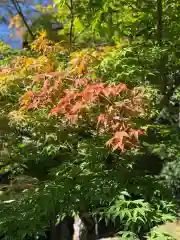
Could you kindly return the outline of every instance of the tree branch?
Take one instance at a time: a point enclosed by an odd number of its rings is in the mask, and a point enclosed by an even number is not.
[[[157,0],[157,40],[160,46],[162,45],[162,0]]]
[[[72,50],[73,36],[73,32],[74,20],[73,5],[73,0],[70,0],[70,5],[71,19],[70,25],[69,40],[69,45],[70,43],[69,52],[73,51]]]
[[[31,30],[31,29],[28,24],[23,13],[21,8],[18,2],[16,1],[18,0],[11,0],[11,2],[14,6],[17,12],[21,18],[23,22],[27,29],[27,30],[34,41],[35,37],[32,31]]]

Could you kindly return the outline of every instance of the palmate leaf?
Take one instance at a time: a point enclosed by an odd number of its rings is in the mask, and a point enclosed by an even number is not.
[[[137,233],[141,231],[141,229],[146,228],[148,224],[149,226],[153,225],[154,221],[158,221],[159,220],[164,222],[165,218],[169,219],[173,219],[176,217],[172,214],[161,214],[158,210],[154,208],[154,206],[149,204],[148,202],[144,202],[144,200],[142,199],[131,201],[124,199],[121,200],[118,200],[112,204],[109,209],[105,215],[108,216],[108,219],[113,219],[114,221],[118,219],[118,217],[123,225],[124,223],[124,227],[129,230],[130,229],[135,228],[137,232]],[[151,221],[149,221],[149,218],[151,218]]]
[[[147,212],[150,212],[145,210],[146,209],[139,208],[135,208],[133,211],[133,221],[135,222],[140,220],[141,221],[145,223],[147,219],[148,215]]]
[[[130,231],[121,231],[117,234],[122,237],[120,238],[125,240],[127,239],[128,240],[138,240],[139,239],[136,234]]]
[[[148,239],[146,240],[175,240],[177,239],[172,236],[172,235],[165,231],[163,232],[157,231],[159,230],[155,228],[153,229],[152,229],[146,238]]]

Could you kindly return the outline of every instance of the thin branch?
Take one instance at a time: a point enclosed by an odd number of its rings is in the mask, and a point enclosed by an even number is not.
[[[74,43],[77,38],[88,28],[84,28],[82,31],[75,36],[74,37],[72,40],[72,43]]]
[[[65,4],[68,8],[71,12],[71,6],[66,2]]]
[[[32,31],[31,30],[31,29],[28,24],[23,13],[21,8],[19,4],[16,0],[11,0],[11,2],[14,6],[17,12],[21,18],[23,22],[27,29],[27,30],[34,41],[35,37]]]
[[[72,43],[73,38],[73,34],[74,20],[73,5],[73,0],[70,0],[70,5],[71,19],[70,26],[69,39],[69,43],[70,45],[69,52],[73,51],[72,50],[72,45],[73,41]]]
[[[162,0],[157,0],[157,40],[160,46],[162,45]]]

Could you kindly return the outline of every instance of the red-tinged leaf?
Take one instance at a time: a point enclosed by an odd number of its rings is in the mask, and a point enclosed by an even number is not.
[[[118,149],[122,152],[124,152],[124,144],[123,144],[119,142],[115,145],[114,146],[112,149],[114,151]]]
[[[88,81],[88,79],[86,78],[77,78],[79,79],[75,79],[75,87],[77,88],[82,87],[87,85]]]
[[[107,97],[109,97],[111,95],[112,91],[112,87],[110,86],[107,87],[102,90],[102,94]]]
[[[113,152],[119,148],[119,143],[115,145],[112,147],[112,150]],[[121,147],[120,146],[120,148],[121,148]]]
[[[33,91],[29,90],[26,94],[30,97],[32,97],[34,95]]]
[[[119,94],[116,88],[117,87],[112,86],[114,87],[111,87],[111,91],[110,96],[114,98],[115,97],[119,96]]]
[[[81,94],[84,100],[88,102],[89,101],[90,102],[91,100],[91,102],[96,100],[97,98],[97,94],[94,94],[94,89],[89,87],[86,87],[85,89]]]
[[[112,147],[112,149],[114,152],[117,148],[118,149],[122,152],[124,152],[124,147],[126,143],[126,142],[130,142],[126,139],[130,139],[130,136],[124,131],[120,132],[116,132],[114,136],[115,137],[113,137],[105,143],[107,144],[105,145]]]
[[[113,142],[114,138],[109,139],[106,143],[106,146],[111,147],[111,146]]]
[[[60,108],[56,107],[52,109],[50,113],[50,115],[53,115],[51,116],[56,115],[57,115],[58,111],[59,113],[59,109]]]
[[[83,102],[83,99],[81,94],[80,93],[76,94],[76,95],[74,99],[75,101],[79,101]]]
[[[53,88],[57,90],[60,89],[61,84],[61,80],[58,80],[57,82],[56,80]]]
[[[103,83],[99,83],[97,84],[93,84],[89,86],[89,90],[93,92],[94,94],[99,95],[101,93],[103,93],[104,89],[104,84]]]
[[[24,187],[27,188],[32,188],[34,186],[31,184],[24,184]]]
[[[147,135],[146,131],[142,129],[139,129],[138,131],[139,135]]]
[[[98,124],[100,122],[104,122],[105,120],[105,114],[100,114],[98,118]]]
[[[72,124],[77,122],[78,116],[77,114],[67,114],[66,117],[69,122],[72,123]]]
[[[118,149],[123,152],[124,150],[124,145],[122,141],[122,139],[118,139],[114,137],[112,138],[108,141],[106,143],[107,146],[112,147],[112,149],[114,152],[117,148]]]
[[[97,128],[98,128],[100,123],[105,121],[105,114],[100,114],[98,118],[97,124]]]
[[[129,134],[132,138],[133,136],[138,143],[139,140],[139,131],[137,130],[131,130]]]
[[[144,130],[138,130],[132,129],[129,134],[130,134],[131,137],[134,137],[137,142],[139,141],[139,135],[145,135],[146,134]]]
[[[125,138],[123,137],[130,138],[130,136],[126,133],[128,132],[123,131],[121,132],[116,132],[114,137],[118,139]]]
[[[72,104],[66,103],[68,104],[64,105],[64,109],[63,110],[68,113],[69,112],[70,112],[73,106]]]
[[[78,101],[80,102],[76,102],[74,106],[71,108],[70,113],[71,114],[77,114],[79,112],[81,112],[79,111],[83,108],[83,104],[82,101]]]
[[[116,87],[116,91],[119,93],[127,91],[128,89],[126,85],[122,83],[121,83],[117,86]]]

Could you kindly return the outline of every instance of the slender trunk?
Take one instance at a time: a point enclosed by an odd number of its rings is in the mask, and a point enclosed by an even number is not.
[[[50,219],[50,233],[49,240],[57,240],[57,236],[56,225],[56,219],[52,219],[51,221]]]
[[[86,213],[81,213],[79,216],[79,217],[78,221],[74,224],[75,230],[74,240],[95,240],[97,239],[96,228],[96,224],[92,216]]]
[[[16,0],[11,0],[11,2],[15,8],[17,12],[21,18],[24,24],[25,25],[28,32],[33,40],[35,39],[33,32],[32,33],[31,29],[28,24],[23,13],[21,8],[19,4]]]
[[[110,12],[108,18],[108,42],[112,43],[113,42],[112,39],[114,33],[113,24],[113,9],[110,9]]]
[[[163,9],[162,4],[162,0],[157,0],[157,40],[160,46],[162,45],[162,30],[163,32],[162,19]]]
[[[165,107],[169,105],[170,96],[171,97],[174,91],[174,89],[172,85],[168,90],[167,87],[170,83],[168,81],[168,76],[167,78],[168,72],[166,66],[167,61],[168,63],[168,55],[165,51],[165,53],[161,53],[160,66],[160,70],[159,68],[160,73],[160,77],[161,81],[160,80],[161,87],[161,91],[163,95],[163,97],[160,103],[160,106],[163,110],[164,108]],[[163,7],[162,0],[157,0],[157,41],[160,47],[162,48],[163,46]]]
[[[162,26],[163,28],[162,23],[162,0],[157,0],[157,21],[156,25],[157,31],[157,40],[159,47],[162,47],[162,30],[163,32]],[[162,82],[164,86],[163,80],[164,76],[163,72],[165,63],[164,60],[165,60],[163,56],[162,51],[161,54],[160,64],[159,68],[160,74],[161,84]],[[164,90],[163,91],[164,93]]]
[[[167,59],[167,55],[161,52],[161,55],[159,67],[160,81],[160,85],[161,91],[164,96],[161,101],[160,105],[162,106],[160,107],[164,107],[164,103],[166,98],[166,93],[168,81],[167,77],[167,73],[165,67]],[[160,48],[164,47],[163,46],[163,19],[162,21],[163,15],[163,11],[162,0],[157,0],[157,21],[156,25],[157,33],[157,41]]]
[[[73,37],[73,31],[74,23],[74,19],[73,4],[73,0],[70,0],[70,7],[71,21],[70,26],[69,39],[69,43],[70,47],[69,45],[69,50],[71,53],[72,49]]]
[[[156,25],[157,31],[157,41],[160,48],[162,47],[162,10],[163,12],[162,7],[162,0],[157,0],[157,21]],[[166,79],[164,72],[165,60],[163,56],[163,54],[161,51],[161,56],[159,65],[160,81],[160,82],[162,89],[163,94],[165,93],[166,89],[166,83],[165,79]]]
[[[56,222],[56,218],[51,220],[50,223],[50,229],[48,235],[48,239],[51,240],[60,240],[58,239],[65,240],[73,240],[74,228],[73,230],[74,218],[70,216],[66,216],[63,220],[58,223]]]

